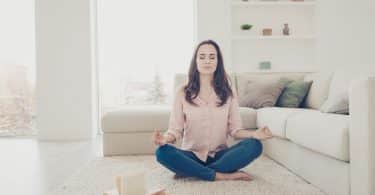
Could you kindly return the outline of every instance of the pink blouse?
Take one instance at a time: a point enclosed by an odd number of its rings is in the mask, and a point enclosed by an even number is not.
[[[233,136],[236,131],[243,128],[241,118],[239,113],[237,96],[233,89],[234,97],[228,97],[227,102],[218,108],[215,103],[221,101],[214,91],[209,97],[209,101],[206,102],[198,96],[198,97],[192,100],[200,107],[192,105],[185,100],[185,95],[183,90],[181,87],[174,99],[173,107],[171,113],[169,121],[169,126],[166,132],[172,134],[177,140],[182,138],[182,142],[181,149],[191,151],[200,159],[205,162],[208,156],[214,157],[216,152],[227,147],[227,139],[229,135]]]

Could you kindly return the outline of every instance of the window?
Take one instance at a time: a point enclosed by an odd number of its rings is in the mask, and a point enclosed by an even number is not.
[[[194,1],[177,1],[173,0],[155,1],[150,0],[136,1],[127,1],[99,0],[97,6],[98,18],[98,53],[100,96],[100,100],[102,109],[102,113],[109,109],[116,107],[139,105],[158,105],[169,104],[173,96],[173,78],[176,73],[187,73],[194,47],[194,12],[193,7]]]
[[[34,22],[34,0],[13,0],[11,1],[0,1],[0,23],[1,27],[0,46],[0,136],[21,135],[32,135],[36,133],[34,128],[35,110],[34,94],[35,78],[35,53]]]

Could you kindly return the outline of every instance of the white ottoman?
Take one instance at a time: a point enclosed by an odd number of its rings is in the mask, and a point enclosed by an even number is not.
[[[108,112],[102,117],[103,145],[103,152],[105,156],[117,155],[140,154],[152,154],[156,148],[152,142],[151,137],[154,130],[158,129],[164,132],[168,127],[171,106],[165,105],[167,106],[149,106],[129,107]]]

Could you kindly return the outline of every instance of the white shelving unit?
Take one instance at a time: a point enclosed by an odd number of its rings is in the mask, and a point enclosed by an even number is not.
[[[284,6],[282,5],[289,6],[315,6],[315,2],[313,1],[301,1],[303,2],[296,1],[257,1],[253,0],[255,1],[246,1],[248,2],[242,1],[234,1],[232,2],[232,6],[281,6],[279,5]]]
[[[272,65],[270,71],[310,71],[315,70],[315,46],[316,42],[315,21],[315,14],[316,0],[297,1],[281,0],[268,1],[252,0],[247,1],[237,0],[229,0],[231,29],[230,40],[230,49],[232,52],[230,58],[234,71],[238,72],[259,71],[268,71],[258,69],[258,64],[262,61],[270,61]],[[262,36],[262,28],[272,28],[272,36]],[[290,30],[290,35],[283,35],[282,31],[284,23],[288,23]],[[254,26],[249,30],[241,30],[241,24],[250,24]]]
[[[276,40],[314,40],[315,38],[315,36],[314,35],[308,36],[309,35],[301,36],[292,36],[294,35],[288,36],[279,36],[281,35],[275,36],[255,36],[237,35],[233,35],[232,38],[232,40],[273,40],[271,39]]]

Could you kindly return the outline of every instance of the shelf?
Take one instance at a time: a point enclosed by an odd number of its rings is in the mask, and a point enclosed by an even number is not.
[[[240,72],[237,74],[246,73],[313,73],[319,71],[316,69],[307,68],[303,69],[297,69],[293,68],[287,69],[274,69],[264,70],[252,68],[248,69],[246,71]]]
[[[251,0],[247,2],[240,1],[236,2],[232,2],[232,6],[270,6],[314,6],[316,5],[315,1],[306,1],[298,2],[300,1],[295,2],[291,1],[251,1]]]
[[[236,36],[232,36],[232,40],[311,40],[315,39],[315,36],[291,36],[293,35],[287,36],[276,35],[272,36],[254,36],[238,35],[234,35]]]
[[[230,61],[233,66],[233,70],[240,71],[246,71],[263,73],[282,72],[314,72],[315,66],[311,65],[316,63],[315,56],[316,43],[317,35],[315,31],[315,21],[317,0],[294,1],[286,0],[271,1],[253,0],[246,1],[238,0],[231,0],[227,5],[230,9],[230,31],[228,34],[228,41],[230,41]],[[260,61],[271,61],[272,65],[272,69],[268,70],[257,69]],[[291,35],[283,35],[283,23],[291,24]],[[262,28],[272,28],[274,34],[270,36],[262,36]],[[256,27],[250,30],[242,30],[240,25],[250,23]]]

